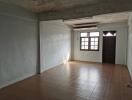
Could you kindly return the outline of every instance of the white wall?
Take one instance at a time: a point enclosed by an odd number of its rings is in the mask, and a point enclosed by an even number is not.
[[[0,88],[11,84],[26,78],[33,75],[37,73],[37,42],[38,24],[37,19],[34,14],[33,14],[15,6],[4,4],[0,2]]]
[[[127,44],[127,30],[128,28],[127,23],[115,23],[111,24],[103,24],[98,27],[98,29],[94,30],[84,30],[82,31],[84,32],[97,31],[101,32],[100,33],[100,44],[99,51],[80,51],[80,33],[81,31],[75,31],[74,34],[74,52],[73,57],[74,55],[74,60],[88,61],[95,62],[102,62],[102,41],[103,43],[102,38],[103,38],[102,35],[103,31],[114,30],[118,31],[117,32],[116,45],[116,64],[126,64],[126,60]]]
[[[128,49],[127,58],[127,62],[128,68],[132,79],[132,12],[131,14],[128,21],[129,28],[128,37]]]
[[[55,67],[57,65],[62,64],[65,60],[69,58],[71,51],[71,32],[70,28],[65,25],[62,20],[53,20],[51,21],[40,21],[40,47],[41,55],[40,53],[41,57],[41,72],[47,70],[47,69]]]

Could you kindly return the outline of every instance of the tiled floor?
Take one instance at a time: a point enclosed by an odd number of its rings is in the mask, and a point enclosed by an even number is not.
[[[126,67],[119,65],[104,64],[100,64],[81,62],[70,62],[65,65],[61,65],[49,70],[45,72],[40,75],[37,75],[23,81],[17,83],[8,87],[4,88],[0,90],[0,100],[132,100],[132,88],[128,88],[126,85],[130,82],[130,79],[128,71]]]

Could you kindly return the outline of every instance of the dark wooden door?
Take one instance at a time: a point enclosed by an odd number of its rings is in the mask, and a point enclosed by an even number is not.
[[[110,63],[115,64],[115,58],[116,44],[116,36],[104,36],[103,39],[103,63]]]

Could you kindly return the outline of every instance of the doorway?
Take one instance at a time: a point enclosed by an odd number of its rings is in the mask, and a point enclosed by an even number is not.
[[[116,48],[116,31],[104,31],[103,34],[103,57],[102,55],[103,59],[102,57],[103,63],[106,63],[115,64],[115,60]]]

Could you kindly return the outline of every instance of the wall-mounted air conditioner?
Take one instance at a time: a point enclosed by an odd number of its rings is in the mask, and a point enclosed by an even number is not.
[[[80,30],[93,29],[98,29],[98,22],[94,22],[90,23],[86,23],[76,24],[73,25],[73,29],[76,30]]]

